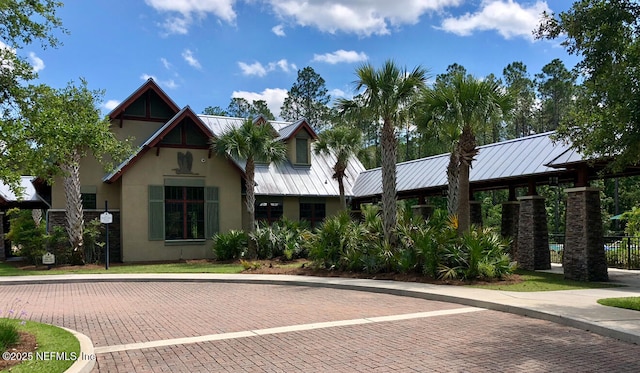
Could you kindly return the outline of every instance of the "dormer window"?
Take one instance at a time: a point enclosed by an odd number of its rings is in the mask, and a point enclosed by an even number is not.
[[[310,164],[309,157],[309,138],[296,138],[296,157],[295,164]]]

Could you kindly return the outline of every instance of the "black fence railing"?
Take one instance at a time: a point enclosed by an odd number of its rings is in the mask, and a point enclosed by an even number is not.
[[[613,268],[636,269],[640,269],[640,237],[620,236],[604,236],[604,248],[608,266]],[[551,260],[552,263],[562,263],[562,259],[564,250],[564,235],[559,235],[551,234],[549,237],[549,244]]]

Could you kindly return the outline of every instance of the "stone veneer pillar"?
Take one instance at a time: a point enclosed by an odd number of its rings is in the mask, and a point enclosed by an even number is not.
[[[588,187],[567,188],[566,228],[563,261],[564,275],[565,279],[584,281],[608,281],[608,276],[606,258],[604,247],[602,220],[600,206],[600,189]]]
[[[476,226],[478,227],[482,227],[483,223],[482,214],[482,206],[481,201],[477,201],[473,200],[469,202],[470,204],[470,220],[471,224]]]
[[[549,246],[548,241],[548,231],[546,215],[545,201],[544,197],[533,195],[528,196],[518,197],[520,202],[519,211],[519,217],[517,239],[517,246],[516,259],[518,263],[518,267],[527,270],[551,269]]]
[[[6,260],[5,246],[4,243],[4,222],[5,214],[4,212],[0,212],[0,261],[2,261]]]
[[[520,202],[516,201],[509,201],[502,204],[501,236],[502,236],[511,240],[510,248],[509,253],[510,251],[511,258],[515,260],[517,251],[518,229]]]
[[[432,205],[422,204],[418,205],[416,205],[412,206],[412,210],[413,216],[421,217],[426,220],[427,220],[432,216],[433,212],[434,209]]]

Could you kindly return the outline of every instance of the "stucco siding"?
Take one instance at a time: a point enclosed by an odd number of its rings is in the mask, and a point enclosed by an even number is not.
[[[166,179],[196,179],[203,180],[206,186],[214,186],[219,188],[219,211],[220,231],[243,228],[240,205],[240,175],[238,170],[226,159],[215,156],[208,158],[208,150],[190,149],[194,160],[192,168],[193,174],[181,175],[176,174],[178,152],[186,152],[186,149],[162,148],[157,156],[155,152],[148,152],[122,176],[122,203],[125,208],[121,209],[123,253],[123,261],[173,260],[211,257],[211,237],[206,237],[206,243],[191,243],[182,245],[174,242],[170,243],[163,241],[149,241],[148,236],[149,217],[148,196],[148,185],[164,185]]]

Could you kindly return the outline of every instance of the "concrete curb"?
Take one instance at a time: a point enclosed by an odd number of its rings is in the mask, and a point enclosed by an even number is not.
[[[141,274],[136,276],[128,275],[113,275],[96,277],[83,275],[75,275],[58,278],[52,277],[40,279],[34,278],[0,280],[0,285],[67,283],[105,282],[162,282],[225,283],[298,286],[318,287],[388,294],[437,301],[447,302],[499,311],[548,321],[567,326],[592,332],[596,334],[640,345],[640,335],[620,329],[602,326],[594,322],[550,311],[538,310],[521,306],[459,296],[438,293],[427,289],[401,289],[397,287],[398,283],[390,281],[353,279],[332,277],[326,278],[283,275],[221,275],[217,276],[203,275],[196,277],[191,274],[174,275],[170,274]],[[356,283],[365,281],[369,284]],[[94,352],[92,345],[90,354]]]
[[[70,368],[65,371],[65,373],[88,373],[92,371],[95,365],[96,361],[94,346],[92,342],[89,337],[81,333],[71,329],[59,327],[73,334],[78,340],[80,344],[80,355]]]

